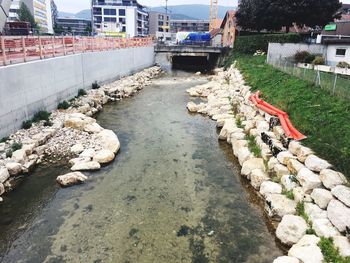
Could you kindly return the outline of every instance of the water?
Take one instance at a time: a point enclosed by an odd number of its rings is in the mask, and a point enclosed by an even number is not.
[[[121,142],[121,150],[115,161],[98,172],[88,174],[89,180],[83,185],[62,189],[55,185],[56,176],[67,171],[67,167],[63,165],[56,167],[40,167],[15,190],[0,207],[0,249],[2,262],[161,262],[202,262],[269,262],[282,253],[269,229],[258,198],[239,174],[239,167],[228,144],[219,142],[215,122],[203,116],[189,114],[185,108],[189,98],[184,90],[201,82],[190,79],[191,75],[180,72],[174,72],[156,80],[154,85],[146,88],[137,96],[107,105],[97,117],[98,122],[105,128],[113,129],[118,135]]]

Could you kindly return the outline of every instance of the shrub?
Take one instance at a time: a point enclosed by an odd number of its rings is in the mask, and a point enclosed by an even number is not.
[[[348,62],[343,61],[341,63],[340,61],[337,65],[337,67],[344,68],[350,68],[350,64],[346,63]]]
[[[4,143],[9,140],[9,137],[3,137],[0,141],[0,143]]]
[[[22,124],[22,128],[25,129],[30,129],[32,126],[32,121],[30,120],[26,120],[28,121],[24,121]]]
[[[314,54],[310,54],[305,58],[304,63],[309,63],[309,64],[313,62],[315,60],[316,56]]]
[[[97,83],[99,82],[95,81],[92,83],[92,89],[99,89],[101,86]]]
[[[6,158],[11,158],[13,153],[14,152],[10,149],[6,151]]]
[[[258,50],[260,50],[264,52],[267,52],[268,48],[268,43],[270,42],[281,43],[297,43],[301,41],[302,37],[298,34],[260,34],[260,35],[238,36],[235,42],[234,50],[240,52],[248,54],[253,54]]]
[[[21,149],[22,147],[22,143],[16,142],[14,142],[11,146],[12,151],[16,151]]]
[[[312,54],[308,53],[310,52],[304,51],[301,51],[297,52],[294,56],[294,60],[298,63],[305,63],[305,59]]]
[[[46,127],[50,127],[54,124],[49,120],[46,120],[43,125]]]
[[[321,56],[316,56],[312,63],[312,64],[317,65],[324,65],[325,63],[325,59]]]
[[[255,140],[255,137],[251,135],[246,135],[246,139],[248,142],[248,147],[250,151],[254,154],[254,156],[258,158],[261,157],[261,150],[259,146],[257,144]]]
[[[42,111],[40,111],[35,114],[32,120],[33,123],[39,122],[43,120],[44,121],[49,121],[49,120],[51,113],[48,112],[44,110]]]
[[[283,191],[283,194],[289,199],[294,200],[294,197],[293,190],[288,190],[290,191]]]
[[[78,92],[78,97],[84,96],[87,95],[86,91],[83,89],[79,89]]]
[[[236,120],[236,126],[239,128],[244,128],[244,127],[240,118],[241,117],[237,117]]]
[[[70,107],[70,103],[65,100],[61,102],[60,102],[57,107],[59,109],[64,109],[65,110],[69,108]]]

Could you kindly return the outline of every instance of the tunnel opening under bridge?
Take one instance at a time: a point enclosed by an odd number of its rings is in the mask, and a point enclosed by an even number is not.
[[[175,69],[179,69],[183,70],[196,72],[197,71],[205,72],[209,72],[213,70],[214,68],[218,66],[219,55],[217,54],[209,54],[211,55],[199,56],[180,56],[182,55],[174,56],[172,58],[172,68]]]

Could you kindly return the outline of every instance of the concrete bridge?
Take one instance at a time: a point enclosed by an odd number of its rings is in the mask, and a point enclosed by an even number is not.
[[[184,45],[173,45],[175,46],[159,45],[159,44],[155,46],[156,62],[162,65],[171,63],[173,67],[189,67],[193,64],[206,64],[208,68],[214,67],[218,62],[220,57],[223,52],[223,48],[219,47],[206,46]]]

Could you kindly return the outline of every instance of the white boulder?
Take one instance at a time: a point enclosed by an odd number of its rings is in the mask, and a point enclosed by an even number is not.
[[[24,149],[19,149],[21,150],[17,150],[13,152],[12,156],[12,160],[14,160],[14,161],[23,165],[25,163],[26,157],[26,153]]]
[[[100,163],[99,163],[95,161],[86,161],[88,162],[83,161],[81,162],[77,162],[72,166],[71,170],[74,171],[88,171],[99,170],[101,167]]]
[[[287,198],[285,195],[279,194],[271,194],[267,196],[266,200],[265,209],[268,213],[269,216],[277,220],[281,219],[284,216],[290,214],[292,215],[296,213],[296,202],[292,200]]]
[[[78,156],[81,158],[87,158],[91,160],[96,153],[94,149],[90,148],[85,150]]]
[[[331,192],[325,189],[317,188],[312,191],[311,196],[314,201],[320,208],[325,209],[326,209],[329,203],[333,198],[333,196]]]
[[[306,234],[306,230],[308,229],[308,225],[302,217],[293,215],[287,215],[283,216],[282,220],[279,224],[276,231],[276,235],[281,242],[289,246],[290,246],[296,243]]]
[[[16,175],[22,172],[22,165],[20,163],[10,162],[12,163],[8,163],[7,162],[6,167],[8,171],[11,176]]]
[[[281,194],[282,192],[282,186],[280,184],[270,181],[263,181],[260,187],[260,194],[262,194],[265,198],[270,194]]]
[[[113,152],[109,150],[101,150],[97,152],[96,153],[93,158],[93,161],[97,162],[101,164],[104,164],[109,163],[114,160],[115,156]]]
[[[306,193],[310,193],[313,189],[322,187],[322,183],[318,175],[314,173],[310,170],[306,168],[302,168],[299,172],[297,176],[297,178],[302,187],[305,192]]]
[[[115,154],[119,151],[120,147],[120,143],[118,138],[116,134],[111,130],[104,129],[104,130],[97,134],[99,135],[97,136],[100,141],[103,148],[111,151]]]
[[[341,202],[337,200],[333,199],[334,200],[331,200],[327,208],[327,214],[329,219],[336,228],[341,232],[345,231],[347,227],[350,228],[350,208],[346,206]]]
[[[261,185],[264,181],[268,181],[270,179],[266,173],[262,170],[260,169],[256,169],[252,171],[250,177],[251,181],[251,185],[257,190],[259,190]]]
[[[326,219],[317,219],[312,222],[312,227],[315,231],[318,236],[327,238],[336,236],[341,234],[338,231],[332,224],[329,220],[325,218]]]
[[[350,257],[350,242],[348,238],[344,236],[334,236],[333,239],[335,247],[339,249],[339,252],[341,256],[346,257]]]
[[[317,220],[318,219],[327,219],[327,212],[319,207],[315,204],[309,203],[304,203],[304,206],[305,212],[308,216],[309,218],[312,222]]]
[[[73,172],[64,175],[58,176],[56,180],[61,186],[65,186],[64,187],[73,185],[83,183],[87,178],[85,175],[80,172]]]
[[[320,238],[314,235],[305,235],[297,244],[293,245],[291,249],[289,250],[288,255],[299,259],[300,260],[304,263],[322,263],[323,261],[323,256],[321,251],[317,244],[320,240]]]
[[[84,151],[84,147],[83,145],[79,143],[80,144],[75,144],[75,145],[71,147],[70,151],[75,154],[79,154]]]
[[[187,108],[190,112],[194,113],[198,111],[198,107],[197,104],[191,101],[192,102],[188,102],[187,107]]]
[[[3,167],[0,167],[0,183],[4,183],[10,176],[9,172],[8,172],[7,168]]]
[[[250,178],[251,172],[256,169],[260,169],[263,171],[265,171],[265,167],[263,159],[259,158],[251,158],[243,163],[241,173],[248,178]]]
[[[301,146],[298,151],[297,157],[300,162],[304,163],[308,156],[312,155],[313,153],[313,151],[309,148],[302,146]]]
[[[278,163],[279,164],[275,164],[274,168],[273,168],[276,175],[276,176],[280,178],[281,177],[284,175],[288,175],[290,174],[288,169],[285,165]]]
[[[329,169],[325,169],[320,172],[320,178],[323,184],[326,188],[331,189],[338,185],[341,185],[346,183],[347,181],[344,175],[341,173]]]
[[[290,173],[295,174],[296,174],[303,168],[305,168],[305,166],[297,160],[293,159],[289,159],[287,163],[287,167],[290,172]]]
[[[277,258],[272,262],[275,263],[300,263],[300,262],[297,258],[288,256],[281,256]]]
[[[342,185],[337,185],[339,186],[334,187],[331,191],[332,194],[339,200],[347,206],[350,207],[350,188],[346,186]]]
[[[310,155],[306,158],[305,162],[305,166],[312,171],[317,172],[319,172],[325,169],[327,169],[331,167],[331,164],[330,164],[326,161],[320,158],[315,155]]]
[[[283,175],[281,178],[281,183],[287,191],[288,191],[292,190],[298,186],[298,184],[294,181],[296,181],[295,177],[292,175]]]
[[[284,152],[280,152],[277,156],[278,161],[284,165],[287,165],[288,161],[292,159],[296,160],[297,159],[291,152],[287,151],[282,151]]]

